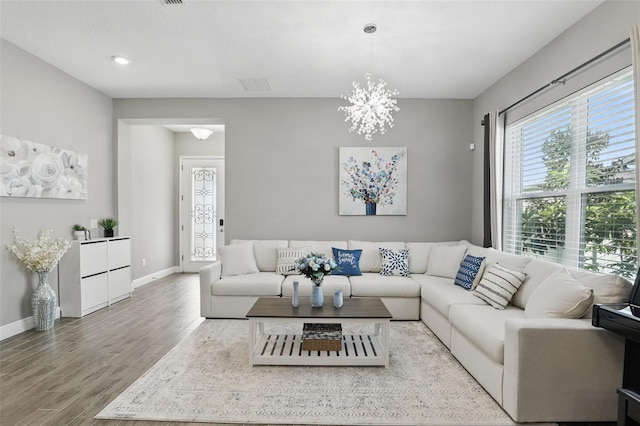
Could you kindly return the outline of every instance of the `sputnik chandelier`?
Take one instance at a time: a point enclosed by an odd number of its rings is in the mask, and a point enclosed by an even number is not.
[[[351,121],[349,132],[355,131],[359,134],[364,134],[366,141],[372,141],[372,135],[378,132],[383,135],[386,131],[386,126],[393,127],[393,118],[392,113],[398,111],[397,102],[393,97],[400,93],[396,90],[390,90],[386,88],[386,82],[379,78],[377,83],[372,80],[371,66],[373,54],[373,34],[377,29],[376,24],[366,24],[363,31],[370,35],[370,68],[369,73],[365,74],[366,86],[362,88],[357,81],[352,82],[353,90],[349,95],[342,94],[341,98],[351,102],[350,106],[340,106],[337,110],[345,112],[345,121]]]

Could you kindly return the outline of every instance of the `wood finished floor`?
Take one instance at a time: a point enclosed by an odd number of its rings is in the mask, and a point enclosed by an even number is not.
[[[131,425],[196,426],[204,423],[153,422],[145,421],[96,420],[94,416],[99,412],[200,324],[203,320],[199,315],[199,287],[197,274],[175,274],[136,289],[131,298],[81,318],[63,318],[56,320],[55,329],[47,332],[28,331],[0,342],[0,426],[25,425]],[[585,426],[590,424],[567,423],[562,425]],[[599,426],[608,426],[616,423],[592,423]]]

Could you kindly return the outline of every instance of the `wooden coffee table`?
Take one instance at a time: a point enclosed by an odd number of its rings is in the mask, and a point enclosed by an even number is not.
[[[293,309],[290,298],[259,298],[247,314],[249,321],[249,343],[250,365],[301,365],[324,366],[389,366],[389,327],[392,316],[380,298],[370,298],[345,298],[343,308],[334,308],[330,301],[322,308],[311,308],[309,301],[301,301],[299,307]],[[342,349],[338,351],[302,351],[302,323],[311,323],[374,324],[374,334],[352,335],[342,335]],[[288,322],[300,324],[300,334],[265,334],[264,324],[270,322]]]

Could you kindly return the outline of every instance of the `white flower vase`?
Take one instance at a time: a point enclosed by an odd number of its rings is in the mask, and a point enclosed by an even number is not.
[[[324,301],[324,297],[322,291],[322,284],[323,278],[312,278],[313,285],[312,286],[312,292],[310,298],[310,303],[313,308],[322,308]]]
[[[55,293],[48,283],[49,271],[38,271],[38,285],[32,294],[31,303],[35,328],[36,331],[45,331],[50,330],[54,327],[55,313],[57,305],[57,297]]]

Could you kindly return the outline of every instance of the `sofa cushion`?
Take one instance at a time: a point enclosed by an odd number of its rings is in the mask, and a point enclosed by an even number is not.
[[[334,275],[330,275],[323,278],[322,290],[324,297],[333,297],[334,291],[339,288],[343,293],[343,297],[349,297],[351,294],[351,288],[348,276]],[[293,281],[299,281],[299,295],[302,297],[310,297],[313,285],[310,279],[301,275],[299,276],[287,276],[282,284],[282,293],[283,297],[292,297],[293,293]]]
[[[355,297],[373,296],[382,297],[419,297],[420,293],[420,284],[416,281],[409,277],[393,276],[382,276],[378,273],[363,273],[363,276],[350,277],[351,287],[351,294]]]
[[[263,272],[275,272],[277,265],[277,248],[280,247],[285,248],[289,245],[287,240],[239,240],[235,239],[231,241],[231,245],[242,243],[249,241],[253,241],[253,246],[255,259],[258,269]]]
[[[449,311],[452,305],[457,304],[467,304],[486,305],[486,303],[473,295],[473,293],[453,284],[452,279],[426,275],[414,274],[411,278],[421,284],[421,298],[447,319],[449,316]]]
[[[525,309],[525,317],[530,318],[567,318],[574,319],[582,317],[591,307],[593,300],[593,290],[584,286],[571,276],[568,270],[565,268],[555,272],[549,276],[538,286],[529,299]]]
[[[252,241],[246,241],[248,242],[239,243],[231,245],[218,247],[217,252],[222,265],[221,277],[258,273],[259,271],[254,255],[254,246]]]
[[[211,294],[215,296],[277,296],[281,294],[281,284],[284,277],[274,272],[257,272],[259,273],[231,276],[222,278],[214,282],[211,286]]]
[[[476,287],[473,294],[485,301],[495,308],[500,310],[504,309],[511,300],[516,291],[522,284],[526,278],[526,274],[519,272],[510,270],[498,264],[493,264],[488,267],[479,283]]]
[[[523,272],[527,274],[527,279],[517,291],[512,300],[512,304],[521,308],[524,310],[529,299],[537,288],[547,277],[556,272],[565,268],[563,265],[558,264],[538,259],[531,259],[524,269]]]
[[[362,254],[360,258],[360,268],[361,272],[372,272],[379,273],[381,269],[382,261],[379,251],[380,247],[391,249],[405,249],[406,247],[404,242],[374,242],[364,241],[348,240],[348,249],[362,249]]]
[[[429,242],[408,242],[404,244],[409,251],[408,261],[410,274],[422,274],[426,272],[431,248],[436,244]]]
[[[454,284],[462,287],[467,290],[473,290],[479,282],[482,276],[485,266],[485,257],[474,256],[469,254],[467,254],[461,263],[457,274],[454,280]]]
[[[350,250],[341,249],[333,247],[332,250],[334,259],[337,265],[336,271],[335,269],[332,275],[356,276],[360,276],[361,272],[359,266],[359,262],[362,252],[360,249]]]
[[[437,276],[449,278],[455,278],[463,258],[467,249],[466,245],[450,246],[437,244],[430,250],[429,260],[426,272],[427,275]]]
[[[347,249],[347,241],[325,241],[315,240],[305,241],[293,240],[289,242],[289,248],[295,248],[306,247],[307,250],[307,254],[312,252],[324,254],[328,258],[333,258],[333,252],[332,248],[334,247],[342,249]]]
[[[281,275],[299,275],[300,273],[297,267],[297,260],[303,257],[307,254],[306,248],[289,248],[277,247],[277,263],[275,272]]]
[[[595,273],[584,270],[577,270],[569,269],[569,271],[583,286],[593,289],[594,296],[593,304],[605,304],[627,302],[629,299],[633,284],[624,278],[613,274],[603,274]],[[584,317],[591,318],[592,314],[591,308]]]
[[[506,321],[512,318],[524,318],[524,310],[513,306],[509,306],[503,310],[497,310],[485,304],[482,305],[459,304],[451,306],[449,317],[451,324],[476,346],[482,350],[485,354],[499,364],[504,364],[504,345]]]
[[[401,276],[405,277],[409,276],[409,270],[408,261],[409,249],[389,249],[380,247],[379,250],[382,260],[380,275],[387,276]]]

